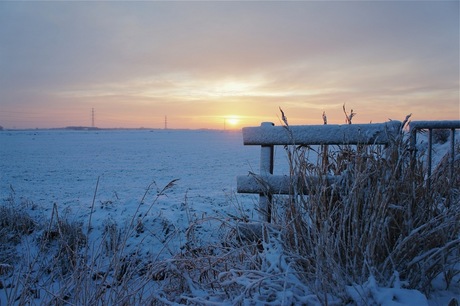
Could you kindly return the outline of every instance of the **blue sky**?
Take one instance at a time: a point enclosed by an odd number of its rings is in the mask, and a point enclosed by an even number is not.
[[[315,124],[322,122],[321,115],[325,110],[331,123],[343,123],[342,104],[356,112],[355,122],[379,122],[391,119],[401,120],[411,112],[414,120],[459,119],[459,1],[385,1],[213,2],[169,2],[165,1],[127,2],[0,2],[0,125],[9,128],[40,128],[91,124],[91,108],[95,109],[96,125],[103,127],[162,127],[166,115],[171,128],[220,128],[227,119],[238,126],[257,125],[262,121],[273,121],[278,124],[279,106],[285,111],[292,124]]]

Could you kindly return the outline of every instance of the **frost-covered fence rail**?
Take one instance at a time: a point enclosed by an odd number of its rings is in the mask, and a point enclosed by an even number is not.
[[[290,194],[292,178],[287,175],[273,175],[274,171],[274,163],[273,154],[275,145],[366,145],[389,145],[391,137],[395,137],[401,128],[401,122],[397,121],[391,121],[386,123],[368,124],[324,125],[315,125],[289,126],[289,128],[282,126],[275,126],[270,122],[264,122],[258,127],[247,127],[243,128],[243,137],[244,145],[261,145],[260,162],[260,174],[251,174],[237,177],[237,192],[244,193],[259,194],[259,210],[264,221],[270,222],[272,194]]]
[[[414,162],[416,155],[416,144],[417,132],[421,130],[428,130],[428,145],[427,168],[427,185],[429,189],[431,184],[432,160],[432,150],[433,134],[433,130],[439,129],[450,130],[450,138],[451,142],[450,153],[450,177],[452,181],[454,173],[455,145],[455,130],[460,128],[460,120],[447,120],[445,121],[414,121],[410,122],[409,126],[410,134],[410,144],[412,152],[413,159],[412,163],[414,164]]]

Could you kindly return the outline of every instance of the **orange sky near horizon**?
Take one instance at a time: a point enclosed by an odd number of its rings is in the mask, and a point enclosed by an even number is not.
[[[425,2],[319,1],[287,2],[43,2],[33,2],[0,2],[0,126],[7,128],[45,128],[92,125],[92,108],[95,112],[95,126],[102,128],[164,128],[166,116],[168,128],[238,129],[244,126],[255,126],[266,120],[280,125],[280,107],[285,112],[290,124],[322,124],[322,112],[326,112],[330,124],[344,124],[343,105],[357,113],[353,122],[362,123],[402,120],[411,112],[413,120],[460,120],[459,84],[459,1]]]

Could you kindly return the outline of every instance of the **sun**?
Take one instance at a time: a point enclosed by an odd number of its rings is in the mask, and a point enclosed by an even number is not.
[[[234,126],[238,124],[240,120],[236,117],[228,117],[227,119],[226,117],[226,122],[230,125]]]
[[[240,116],[234,115],[230,115],[223,117],[224,121],[224,130],[227,129],[233,129],[237,128],[240,123],[241,125],[241,120]]]

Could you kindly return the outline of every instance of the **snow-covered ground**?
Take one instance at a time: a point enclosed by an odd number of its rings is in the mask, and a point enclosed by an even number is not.
[[[202,211],[207,211],[206,203],[218,206],[225,202],[225,194],[230,193],[235,186],[235,175],[243,173],[257,164],[257,148],[243,147],[240,132],[154,130],[150,131],[131,130],[127,131],[110,130],[92,131],[52,131],[7,131],[0,134],[1,197],[6,197],[11,191],[10,185],[17,195],[26,197],[41,206],[51,208],[54,202],[61,206],[84,207],[91,203],[97,180],[100,177],[97,197],[98,201],[112,201],[116,199],[127,201],[141,198],[148,185],[155,181],[159,188],[174,179],[179,179],[172,195],[166,201],[171,204],[183,201],[184,195],[188,195],[190,204],[198,206]]]
[[[141,244],[145,253],[158,253],[166,239],[167,232],[186,229],[191,218],[210,216],[226,217],[236,214],[244,214],[251,218],[257,218],[254,208],[257,202],[257,196],[235,194],[236,176],[252,171],[258,172],[260,151],[258,146],[243,146],[241,131],[179,130],[108,130],[86,131],[52,130],[36,130],[32,131],[0,131],[0,196],[2,200],[12,196],[18,201],[34,207],[33,212],[49,220],[55,204],[61,214],[82,222],[87,222],[91,213],[92,235],[100,235],[103,226],[108,220],[120,224],[128,223],[135,213],[148,211],[150,218],[164,220],[162,230],[150,229],[157,234],[149,238],[143,237]],[[397,288],[380,288],[370,279],[363,289],[372,293],[376,301],[383,305],[422,305],[427,302],[421,293]],[[459,291],[444,292],[440,289],[429,301],[430,305],[445,305],[452,296],[460,295]],[[277,165],[274,172],[283,173],[287,168],[286,157],[281,146],[275,153]],[[173,186],[157,197],[159,192],[172,181],[178,179]],[[180,242],[170,245],[171,252],[180,247]],[[400,303],[393,301],[389,296],[399,296]],[[163,249],[158,256],[170,256]],[[144,224],[148,228],[150,223],[147,219]],[[170,231],[165,231],[163,227],[171,227]],[[159,223],[151,223],[152,227]]]
[[[33,210],[44,218],[50,218],[54,205],[68,217],[87,222],[90,212],[96,236],[103,222],[111,221],[120,225],[128,222],[137,209],[144,210],[155,200],[155,204],[149,212],[152,219],[160,218],[175,229],[182,230],[188,226],[189,218],[210,215],[224,216],[228,213],[234,214],[243,208],[248,214],[252,214],[256,196],[242,195],[235,199],[236,176],[258,168],[258,148],[243,146],[241,133],[237,131],[182,130],[108,130],[88,131],[42,130],[37,131],[7,131],[0,133],[1,198],[5,199],[13,194],[17,202],[30,203],[39,208]],[[165,194],[157,198],[157,193],[173,180],[177,180]],[[146,238],[146,244],[155,252],[155,242]],[[146,193],[145,205],[138,207]],[[91,211],[95,191],[95,205]]]

